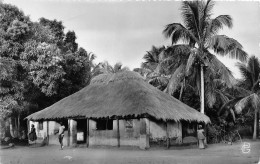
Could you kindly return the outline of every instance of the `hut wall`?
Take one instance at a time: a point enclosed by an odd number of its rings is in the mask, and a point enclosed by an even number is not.
[[[139,146],[146,145],[147,140],[142,138],[145,138],[141,136],[146,135],[146,128],[144,119],[131,119],[129,120],[119,120],[119,126],[120,142],[120,146]],[[97,145],[103,145],[118,146],[117,129],[118,131],[117,124],[117,120],[113,120],[113,130],[97,130],[97,124],[95,120],[89,120],[89,142],[90,146]]]
[[[150,129],[146,128],[149,130],[149,135],[150,143],[159,145],[167,143],[166,142],[167,136],[166,129],[167,127],[168,132],[168,136],[170,139],[172,145],[174,144],[178,144],[182,142],[182,128],[181,123],[180,123],[173,121],[167,121],[167,125],[166,127],[166,122],[152,119],[150,119],[147,121]]]

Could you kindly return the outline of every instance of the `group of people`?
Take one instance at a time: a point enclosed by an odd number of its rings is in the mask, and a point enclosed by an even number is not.
[[[61,151],[64,147],[63,142],[63,140],[65,128],[64,124],[62,123],[60,123],[61,127],[60,125],[58,133],[58,139],[61,147]],[[37,140],[37,137],[35,128],[33,124],[31,126],[31,130],[28,136],[29,136],[29,140],[32,141],[32,142]]]

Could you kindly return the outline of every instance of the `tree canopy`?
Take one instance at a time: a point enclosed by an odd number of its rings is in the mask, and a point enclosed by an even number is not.
[[[94,66],[95,55],[78,46],[76,39],[76,33],[73,31],[64,32],[64,26],[61,21],[53,20],[49,20],[45,18],[41,18],[38,22],[32,22],[29,17],[16,7],[8,4],[0,3],[0,12],[1,16],[0,23],[0,66],[1,70],[0,87],[0,114],[2,119],[11,114],[20,114],[24,111],[29,112],[34,112],[43,108],[79,90],[88,84],[91,78],[91,71]]]

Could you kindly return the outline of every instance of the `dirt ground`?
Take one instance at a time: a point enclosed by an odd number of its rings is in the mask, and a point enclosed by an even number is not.
[[[67,164],[71,163],[80,164],[249,164],[258,163],[260,159],[260,140],[256,141],[244,141],[250,143],[250,152],[246,153],[242,153],[242,143],[237,143],[232,145],[224,144],[212,144],[208,145],[207,149],[199,150],[196,146],[182,147],[173,147],[169,149],[161,148],[151,148],[148,150],[142,150],[135,148],[124,147],[118,148],[99,147],[93,148],[85,148],[81,147],[73,148],[66,148],[63,150],[59,150],[59,146],[53,145],[43,147],[27,146],[16,146],[13,148],[0,150],[1,164]]]

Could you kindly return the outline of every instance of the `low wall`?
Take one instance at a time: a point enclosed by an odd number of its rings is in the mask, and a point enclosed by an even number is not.
[[[89,135],[89,145],[92,146],[97,145],[101,145],[118,146],[118,133],[117,120],[113,120],[113,130],[96,130],[96,121],[94,120],[90,120],[89,123],[89,130],[90,128]],[[140,138],[141,136],[140,131],[142,119],[133,119],[129,121],[133,124],[131,128],[127,128],[127,121],[125,120],[119,120],[119,126],[120,142],[120,146],[138,146],[142,145]]]
[[[182,143],[182,127],[180,122],[171,121],[167,121],[167,125],[166,126],[166,122],[159,121],[154,119],[147,119],[147,121],[146,121],[149,126],[149,136],[150,142],[153,146],[153,144],[158,145],[165,145],[166,143],[167,137],[167,133],[168,131],[168,136],[170,140],[170,143],[171,145],[180,144]],[[167,128],[167,132],[166,130]]]

